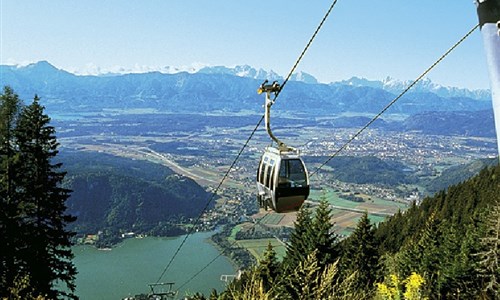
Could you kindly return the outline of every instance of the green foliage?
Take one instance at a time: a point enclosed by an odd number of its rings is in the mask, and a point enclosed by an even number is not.
[[[496,200],[500,194],[500,186],[497,184],[500,179],[500,166],[494,166],[496,167],[483,169],[478,176],[474,177],[469,180],[458,185],[449,187],[447,191],[442,191],[431,197],[425,198],[419,206],[415,205],[411,207],[403,214],[399,213],[390,218],[389,220],[380,224],[376,232],[377,239],[381,241],[380,249],[382,253],[389,252],[393,253],[398,251],[402,247],[406,240],[412,240],[421,232],[432,214],[436,220],[447,220],[449,226],[456,226],[457,230],[463,230],[469,225],[474,225],[479,214]]]
[[[265,291],[263,284],[263,280],[260,276],[258,271],[254,267],[248,271],[244,273],[240,279],[235,280],[219,298],[223,300],[229,299],[234,300],[263,300],[276,299],[271,296],[272,292],[270,291]]]
[[[356,183],[357,184],[378,184],[396,186],[399,184],[407,184],[416,182],[417,180],[414,176],[404,171],[407,167],[401,163],[393,161],[385,161],[379,158],[371,156],[361,157],[339,156],[329,164],[334,169],[333,176],[340,181]],[[322,162],[326,159],[322,157],[308,157],[306,162]]]
[[[343,254],[341,263],[342,269],[342,273],[347,274],[356,274],[354,277],[354,285],[356,289],[361,290],[370,291],[378,277],[379,272],[380,274],[379,264],[378,244],[374,235],[374,230],[366,212],[365,212],[360,219],[354,231],[343,243]]]
[[[340,283],[336,281],[338,272],[337,263],[321,265],[317,258],[317,251],[313,251],[307,256],[305,260],[299,263],[298,267],[291,271],[286,277],[282,279],[280,288],[276,292],[277,299],[350,299],[351,293],[349,280]]]
[[[75,152],[66,152],[60,159],[64,164],[68,174],[64,184],[74,191],[68,201],[68,211],[78,215],[78,220],[72,225],[72,229],[80,233],[96,233],[100,231],[115,233],[132,231],[158,235],[179,235],[185,232],[182,226],[177,224],[187,223],[190,218],[197,217],[206,204],[207,196],[206,191],[192,180],[176,174],[167,167],[145,161],[140,161],[99,153]]]
[[[1,206],[0,213],[0,250],[0,287],[4,287],[0,291],[0,297],[5,293],[5,287],[12,286],[15,279],[16,274],[8,271],[15,269],[15,251],[22,243],[17,234],[19,230],[19,224],[17,220],[20,216],[19,198],[14,184],[16,175],[15,166],[19,159],[19,155],[15,152],[14,134],[15,122],[19,113],[20,105],[20,100],[10,87],[5,87],[4,92],[0,97],[0,202]]]
[[[316,250],[317,259],[320,266],[324,266],[335,262],[339,257],[338,241],[337,236],[333,231],[333,223],[331,222],[332,212],[329,205],[330,205],[326,198],[324,198],[320,201],[319,205],[315,211],[314,218],[312,222],[312,228],[310,245],[311,243],[311,249]]]
[[[283,262],[285,270],[287,269],[292,270],[298,266],[300,262],[304,260],[314,249],[311,242],[313,238],[312,223],[312,214],[310,209],[303,205],[297,213],[297,217],[294,225],[294,229],[290,236],[289,242],[286,247],[286,253]]]
[[[242,277],[231,284],[219,299],[286,299],[315,299],[320,300],[324,299],[328,300],[353,299],[365,299],[365,295],[358,293],[352,291],[352,276],[340,281],[338,279],[338,264],[336,263],[320,266],[318,260],[316,251],[312,251],[305,259],[299,263],[297,267],[286,276],[281,278],[279,282],[273,282],[269,290],[264,287],[265,283],[261,275],[259,268],[253,268],[244,273]]]
[[[370,223],[367,213],[363,214],[351,236],[339,243],[332,231],[331,214],[325,198],[314,212],[306,206],[300,208],[282,264],[276,262],[274,252],[270,246],[259,266],[247,270],[240,279],[233,283],[218,299],[494,299],[498,298],[500,210],[498,204],[500,192],[500,165],[492,168],[482,170],[478,176],[424,200],[421,205],[413,204],[405,213],[399,212],[375,229]],[[338,259],[340,252],[342,257],[340,262],[331,262]],[[375,283],[385,277],[385,283]]]
[[[29,278],[29,286],[38,294],[45,295],[49,298],[58,298],[63,297],[74,298],[76,269],[71,261],[73,257],[70,241],[74,233],[65,229],[67,224],[74,221],[74,217],[66,213],[66,202],[70,191],[60,186],[66,173],[59,171],[61,164],[53,163],[53,158],[58,154],[54,127],[49,125],[50,119],[44,112],[44,108],[39,103],[39,98],[35,96],[33,103],[18,110],[11,110],[17,98],[10,89],[6,88],[2,96],[1,111],[8,111],[12,114],[8,120],[16,120],[15,125],[10,121],[3,124],[2,139],[7,149],[0,158],[2,179],[1,190],[2,200],[7,208],[0,217],[0,226],[4,234],[2,238],[3,249],[0,264],[3,266],[1,276],[2,287],[16,287],[16,280]],[[67,290],[60,290],[55,287],[55,282],[61,282],[67,285]],[[25,289],[16,289],[20,293],[26,291],[26,295],[19,295],[29,298],[32,292]],[[0,296],[8,296],[8,289],[1,288]]]
[[[321,267],[332,263],[339,257],[338,243],[336,234],[333,231],[333,225],[331,222],[331,212],[327,199],[322,199],[313,216],[311,210],[305,206],[301,207],[297,214],[294,230],[291,234],[289,242],[287,246],[286,254],[283,261],[285,270],[292,270],[297,267],[299,263],[305,260],[309,254],[316,250],[317,259]]]
[[[273,248],[270,241],[267,248],[264,253],[264,257],[259,263],[257,270],[260,277],[262,281],[262,286],[265,291],[269,291],[277,281],[278,276],[280,269],[280,265],[277,258],[276,253]]]
[[[478,297],[496,297],[491,286],[495,286],[498,276],[498,266],[494,263],[498,256],[497,246],[494,242],[487,245],[483,241],[495,241],[495,230],[491,230],[498,224],[499,216],[493,216],[486,227],[483,220],[487,220],[485,211],[491,210],[492,215],[495,210],[487,209],[494,206],[500,194],[500,165],[491,168],[483,169],[480,174],[458,185],[449,187],[447,191],[438,192],[434,197],[426,198],[419,207],[414,205],[403,214],[397,214],[379,226],[376,233],[381,242],[381,250],[385,261],[386,269],[385,274],[394,274],[405,279],[414,272],[421,274],[427,284],[424,292],[432,297],[443,298],[463,297],[469,300]]]
[[[480,260],[478,264],[478,269],[479,275],[483,280],[483,290],[485,293],[493,298],[500,298],[500,200],[497,200],[491,211],[487,215],[485,221],[485,234],[480,238],[481,250],[477,255]]]

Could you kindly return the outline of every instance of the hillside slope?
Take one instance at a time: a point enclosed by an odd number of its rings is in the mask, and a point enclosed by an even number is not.
[[[177,224],[190,218],[197,217],[205,205],[208,198],[204,189],[191,179],[178,175],[166,167],[144,161],[137,161],[99,153],[79,152],[62,152],[61,157],[64,168],[68,173],[65,182],[65,186],[73,191],[68,201],[68,212],[78,217],[73,226],[76,231],[82,233],[89,233],[105,230],[116,232],[120,231],[153,232],[164,235],[178,232],[179,228],[174,227],[171,223]]]
[[[449,228],[455,227],[465,233],[467,227],[475,225],[480,215],[484,213],[487,208],[495,205],[500,199],[500,166],[497,162],[495,167],[485,168],[477,175],[459,184],[450,186],[446,191],[440,191],[432,197],[425,198],[419,206],[415,205],[403,213],[399,213],[393,216],[386,221],[380,224],[376,233],[381,245],[380,250],[383,252],[397,252],[404,245],[410,242],[418,237],[424,229],[427,222],[431,219],[435,222],[443,224]]]

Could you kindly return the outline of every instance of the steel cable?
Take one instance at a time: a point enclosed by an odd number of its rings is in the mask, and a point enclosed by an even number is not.
[[[174,261],[181,249],[184,245],[188,237],[194,232],[195,228],[198,224],[204,214],[217,194],[220,188],[239,159],[244,150],[252,138],[264,119],[264,114],[260,119],[244,144],[216,188],[212,193],[210,197],[202,211],[195,221],[194,225],[191,228],[185,236],[181,243],[176,250],[173,255],[169,262],[163,270],[157,281],[159,283]],[[333,9],[338,0],[334,0],[323,18],[310,39],[293,66],[279,90],[275,95],[273,102],[275,101],[282,90],[291,77],[293,73],[302,59],[323,25]],[[210,264],[217,259],[220,255],[210,263]],[[203,269],[207,269],[208,265],[203,268]],[[192,278],[197,276],[201,271],[195,274],[198,274]]]

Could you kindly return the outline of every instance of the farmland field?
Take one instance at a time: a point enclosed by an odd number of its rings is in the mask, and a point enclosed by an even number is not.
[[[266,214],[260,221],[261,224],[272,225],[278,225],[283,218],[283,215],[281,214]]]
[[[272,246],[277,255],[278,259],[281,260],[285,254],[286,248],[282,242],[274,238],[269,238],[265,239],[258,239],[242,240],[238,240],[237,244],[240,246],[245,248],[259,261],[263,259],[263,255],[269,243],[271,243]]]

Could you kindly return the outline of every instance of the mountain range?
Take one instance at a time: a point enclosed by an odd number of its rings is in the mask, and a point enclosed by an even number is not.
[[[454,97],[465,97],[480,100],[487,100],[491,98],[491,94],[489,90],[480,89],[478,90],[471,90],[463,88],[451,87],[442,86],[433,82],[429,78],[424,78],[417,83],[411,90],[412,93],[433,93],[441,97],[447,98]],[[361,87],[363,86],[381,89],[391,93],[398,94],[407,88],[412,82],[411,80],[403,81],[388,77],[382,80],[369,80],[364,78],[353,77],[333,84],[347,85]]]
[[[101,76],[79,76],[56,68],[47,62],[43,61],[23,67],[0,66],[1,85],[9,85],[24,99],[31,99],[36,93],[51,114],[65,113],[98,112],[109,109],[149,109],[157,111],[172,112],[206,113],[213,111],[233,112],[248,111],[260,112],[264,99],[255,92],[265,76],[269,79],[280,78],[276,73],[256,70],[248,66],[242,66],[233,68],[221,67],[202,68],[196,73],[183,72],[172,74],[165,74],[158,72]],[[366,113],[377,113],[397,95],[396,90],[401,88],[404,84],[393,80],[377,81],[355,78],[346,81],[328,84],[319,84],[313,76],[305,73],[299,73],[292,76],[293,81],[287,84],[275,105],[280,111],[298,114],[317,115],[329,115],[347,112]],[[491,98],[488,91],[471,91],[463,89],[442,87],[427,80],[416,85],[414,91],[405,95],[387,112],[410,115],[430,111],[468,111],[491,110]]]

